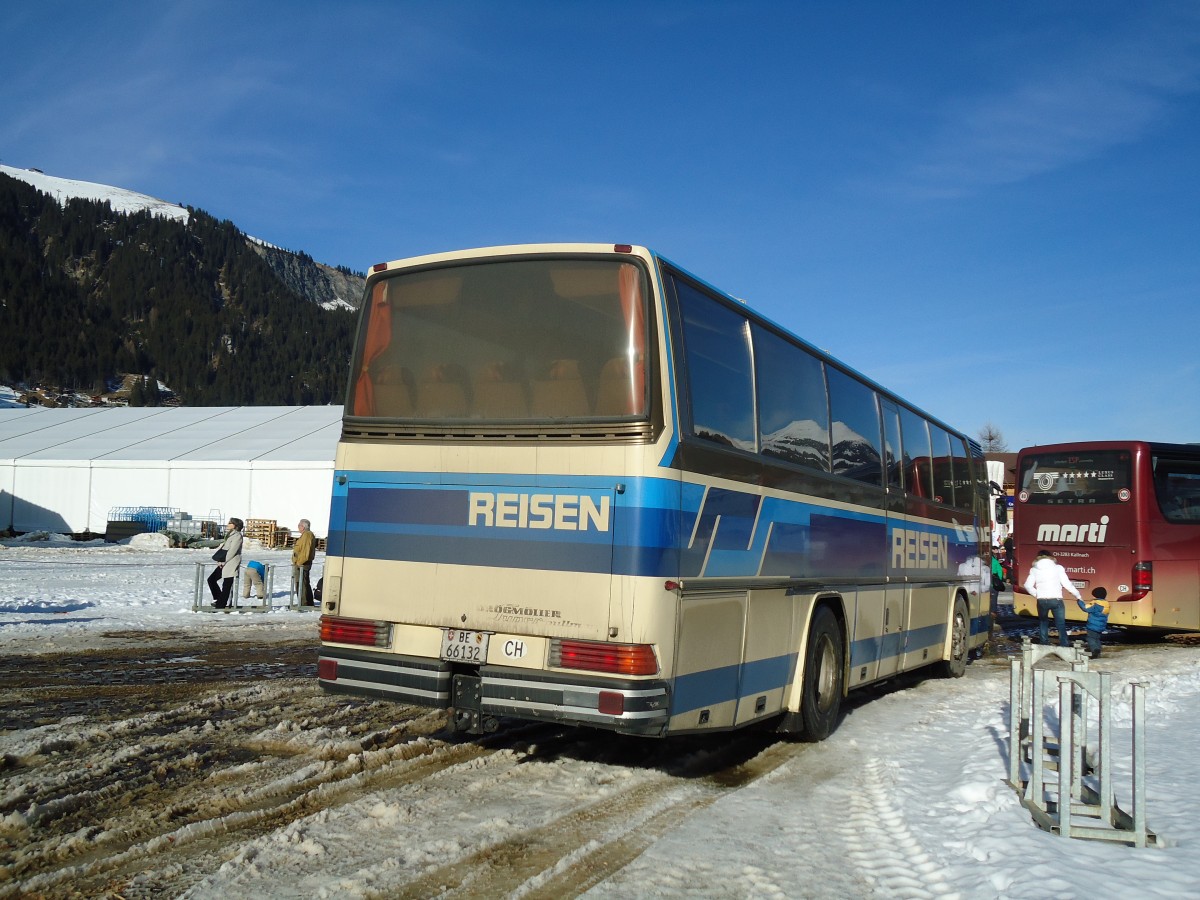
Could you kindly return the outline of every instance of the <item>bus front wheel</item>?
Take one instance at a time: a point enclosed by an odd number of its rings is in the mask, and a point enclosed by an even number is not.
[[[833,612],[827,607],[819,607],[814,615],[807,644],[801,705],[802,735],[805,740],[819,741],[829,736],[837,725],[843,692],[844,672],[844,644],[841,626]]]
[[[966,669],[970,631],[970,620],[966,601],[959,595],[955,600],[953,616],[951,622],[950,649],[950,657],[942,663],[942,671],[945,677],[960,677],[964,675]]]

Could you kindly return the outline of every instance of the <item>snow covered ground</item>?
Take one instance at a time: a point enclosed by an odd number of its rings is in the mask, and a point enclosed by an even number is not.
[[[92,667],[157,642],[181,644],[170,672],[186,670],[188,646],[211,661],[221,646],[232,648],[230,667],[241,654],[312,660],[317,618],[309,611],[218,614],[191,611],[196,562],[208,563],[207,551],[163,549],[144,537],[131,545],[81,544],[50,536],[0,542],[0,682],[7,718],[0,732],[0,895],[246,897],[316,896],[865,897],[1060,898],[1194,897],[1200,894],[1200,648],[1166,643],[1115,646],[1091,666],[1113,672],[1118,750],[1129,745],[1131,681],[1147,684],[1147,820],[1159,843],[1150,849],[1064,838],[1039,830],[1006,783],[1009,664],[1003,658],[978,661],[958,680],[929,679],[879,692],[852,706],[832,738],[814,746],[741,735],[700,742],[635,741],[593,732],[511,723],[496,737],[469,740],[446,733],[440,715],[392,704],[325,696],[297,665],[278,677],[163,685],[164,691],[133,695],[107,675],[93,680],[105,703],[89,707],[85,690],[59,720],[41,721],[12,685],[24,678],[50,703],[67,688],[36,675],[38,659],[66,667],[74,655],[96,654]],[[1128,762],[1117,754],[1117,803],[1130,807]],[[287,553],[247,553],[286,566]],[[276,604],[286,602],[286,584],[276,584]]]

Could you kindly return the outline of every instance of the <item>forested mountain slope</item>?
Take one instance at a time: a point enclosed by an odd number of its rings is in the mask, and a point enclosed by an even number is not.
[[[70,198],[61,203],[24,182],[0,173],[0,382],[19,385],[52,384],[64,389],[100,393],[126,373],[140,374],[168,385],[186,405],[282,405],[341,403],[343,396],[355,314],[335,291],[361,290],[361,276],[344,269],[319,268],[338,274],[342,284],[332,292],[309,256],[257,246],[232,224],[191,208],[186,222],[142,212],[118,213],[106,202]],[[308,298],[297,291],[307,285],[318,292]]]

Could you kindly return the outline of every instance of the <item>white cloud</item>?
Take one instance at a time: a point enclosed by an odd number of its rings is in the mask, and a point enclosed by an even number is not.
[[[921,197],[950,197],[970,194],[988,186],[1018,182],[1095,156],[1115,146],[1136,141],[1174,113],[1179,99],[1200,89],[1200,16],[1188,12],[1114,31],[1103,38],[1085,39],[1073,47],[1060,47],[1059,57],[1026,62],[1012,61],[1020,76],[1002,90],[955,99],[941,111],[941,124],[901,178],[901,191]]]

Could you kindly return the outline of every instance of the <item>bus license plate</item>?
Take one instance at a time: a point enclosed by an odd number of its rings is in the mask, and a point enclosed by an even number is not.
[[[486,662],[490,633],[450,628],[443,630],[443,635],[441,651],[441,659],[455,662],[478,663],[482,664]]]

